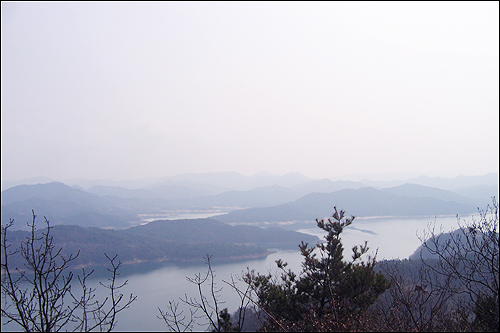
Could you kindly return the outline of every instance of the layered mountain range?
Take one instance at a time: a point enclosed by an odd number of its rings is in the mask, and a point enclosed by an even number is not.
[[[313,244],[319,241],[318,237],[292,231],[301,228],[289,226],[297,221],[310,222],[316,219],[331,216],[334,207],[345,210],[347,214],[361,217],[376,216],[404,217],[449,215],[473,213],[490,202],[492,196],[498,196],[498,174],[452,179],[415,178],[428,185],[407,182],[399,184],[392,182],[371,184],[351,181],[314,180],[297,173],[280,176],[265,173],[249,178],[236,173],[189,174],[163,179],[121,182],[80,180],[76,183],[49,182],[15,185],[1,192],[1,225],[15,221],[9,229],[8,243],[17,244],[29,236],[28,223],[32,221],[32,210],[37,216],[37,232],[41,232],[45,226],[43,216],[51,222],[55,245],[63,248],[65,254],[81,252],[74,264],[79,266],[106,265],[105,253],[112,255],[119,253],[124,263],[155,263],[173,261],[187,262],[200,261],[208,253],[221,260],[242,260],[267,256],[271,248],[294,249],[303,241]],[[212,212],[212,218],[192,219],[165,219],[171,213],[190,212],[193,216],[207,211]],[[22,260],[14,255],[12,262],[21,264]],[[226,214],[214,215],[218,211]]]
[[[458,177],[453,179],[422,177],[411,179],[405,183],[394,186],[383,187],[379,185],[393,185],[394,182],[372,184],[350,181],[334,181],[327,179],[314,180],[297,173],[280,176],[263,174],[247,177],[237,173],[209,173],[205,174],[188,174],[152,181],[129,181],[115,182],[111,185],[112,181],[80,181],[72,186],[59,182],[12,186],[1,192],[1,220],[3,225],[13,218],[16,222],[15,228],[25,228],[33,209],[38,216],[45,216],[54,224],[77,225],[85,227],[114,228],[125,228],[143,223],[141,217],[145,215],[162,214],[166,212],[216,210],[229,213],[213,217],[225,223],[280,222],[308,220],[330,216],[334,206],[356,216],[392,216],[399,217],[465,214],[476,212],[476,207],[488,204],[493,196],[498,196],[498,173],[481,176]],[[143,188],[135,188],[131,185],[145,184]],[[431,187],[431,183],[442,187]],[[86,189],[80,185],[91,186]]]

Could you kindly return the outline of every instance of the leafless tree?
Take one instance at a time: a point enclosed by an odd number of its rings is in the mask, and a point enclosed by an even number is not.
[[[429,224],[428,229],[420,239],[422,244],[419,260],[391,261],[379,264],[382,270],[391,282],[391,287],[377,302],[372,310],[382,319],[373,329],[387,331],[496,331],[498,327],[498,284],[499,270],[498,204],[494,197],[492,205],[488,205],[486,210],[479,210],[479,219],[466,222],[457,219],[458,227],[455,231],[446,233],[441,229],[437,232],[434,224]]]
[[[184,313],[184,311],[179,309],[179,302],[169,301],[168,309],[164,311],[160,308],[158,308],[160,315],[158,318],[163,320],[170,330],[174,332],[185,332],[193,329],[193,326],[195,322],[195,316],[196,310],[189,308],[189,320]]]
[[[239,331],[242,329],[244,323],[246,310],[250,301],[248,295],[250,291],[248,285],[245,292],[238,290],[238,294],[240,298],[240,307],[237,312],[238,314],[238,321],[233,325],[229,314],[227,308],[222,309],[220,305],[224,303],[219,297],[222,287],[218,288],[215,281],[216,276],[211,263],[211,255],[205,257],[208,267],[206,273],[198,273],[193,278],[185,277],[189,282],[197,286],[199,298],[191,297],[186,294],[179,300],[189,306],[189,315],[184,314],[184,311],[179,309],[179,302],[169,301],[168,309],[164,311],[159,308],[160,316],[157,317],[163,320],[169,329],[176,332],[184,332],[193,328],[194,324],[197,324],[197,320],[203,319],[208,322],[208,328],[216,332]],[[208,293],[203,290],[204,285],[208,285],[209,288]],[[232,277],[232,285],[233,289],[236,283]],[[207,298],[206,294],[210,295]]]
[[[70,264],[78,257],[79,253],[70,255],[66,257],[62,254],[62,248],[56,249],[50,232],[52,228],[49,221],[45,218],[46,227],[41,233],[37,232],[35,214],[32,210],[32,222],[28,224],[31,235],[22,241],[19,248],[12,249],[12,244],[8,242],[8,229],[14,224],[13,220],[1,228],[1,240],[2,258],[1,262],[2,278],[1,286],[2,296],[2,302],[1,315],[7,319],[5,323],[15,322],[25,331],[34,331],[45,332],[65,330],[80,331],[110,331],[115,327],[117,314],[127,308],[136,300],[136,296],[130,295],[127,301],[119,291],[127,282],[117,285],[118,270],[122,263],[116,260],[117,256],[111,258],[105,254],[111,265],[108,271],[112,274],[108,284],[100,284],[109,291],[109,296],[102,301],[96,299],[95,288],[87,287],[87,280],[93,272],[87,273],[82,269],[82,275],[77,275],[79,284],[82,289],[82,295],[78,297],[72,287],[74,275],[69,269]],[[15,255],[20,255],[24,262],[24,268],[11,268],[8,260]]]
[[[423,248],[434,257],[434,261],[425,259],[421,251],[421,259],[428,268],[440,276],[453,280],[452,285],[458,288],[457,294],[465,297],[460,298],[460,302],[470,302],[470,311],[475,314],[474,323],[477,329],[486,330],[496,330],[499,325],[499,233],[498,210],[498,203],[494,196],[491,204],[484,210],[478,209],[480,219],[463,222],[457,219],[459,229],[445,236],[442,232],[438,234],[433,228],[424,235]]]
[[[448,276],[443,278],[421,263],[407,260],[378,263],[379,267],[390,282],[390,288],[380,297],[371,309],[380,319],[373,329],[379,331],[390,331],[394,332],[409,331],[419,332],[438,331],[446,331],[449,325],[447,319],[450,314],[449,309],[450,301],[456,294],[456,289],[451,283],[452,278]]]

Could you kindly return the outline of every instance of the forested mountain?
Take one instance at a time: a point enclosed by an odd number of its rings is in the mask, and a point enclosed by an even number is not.
[[[463,249],[466,247],[468,251],[472,249],[476,252],[486,251],[484,249],[479,247],[478,244],[484,244],[488,238],[498,239],[499,235],[498,232],[491,234],[484,234],[473,229],[469,229],[467,226],[463,225],[464,230],[459,228],[451,232],[439,234],[438,237],[428,239],[421,245],[417,248],[413,254],[409,256],[409,260],[432,259],[437,259],[436,253],[431,253],[430,249],[434,251],[448,246],[450,253],[458,253],[464,257],[472,255]],[[456,244],[468,244],[460,248],[456,248]],[[473,233],[474,237],[470,237],[470,233]],[[469,234],[469,238],[465,237]]]
[[[278,228],[261,228],[243,225],[235,226],[231,226],[213,219],[185,219],[183,220],[157,220],[144,225],[134,227],[127,229],[128,233],[164,239],[170,242],[179,242],[192,244],[209,243],[228,243],[254,245],[270,248],[286,248],[296,249],[298,245],[302,241],[315,243],[318,239],[318,237]]]
[[[296,249],[298,245],[302,241],[313,243],[319,241],[318,237],[276,228],[266,229],[248,226],[239,226],[235,227],[210,219],[189,220],[156,221],[147,225],[139,226],[124,230],[110,230],[98,228],[85,228],[74,225],[55,225],[51,230],[56,248],[63,247],[63,255],[75,254],[79,252],[79,258],[72,264],[85,266],[107,264],[104,253],[113,256],[119,253],[119,259],[126,264],[145,262],[202,262],[204,257],[208,253],[218,260],[237,260],[264,257],[269,254],[268,249],[274,248],[287,249]],[[29,231],[9,231],[8,242],[17,245],[29,235]],[[12,265],[22,267],[20,255],[15,255],[9,259]],[[42,232],[45,226],[42,219],[37,217],[38,233]]]

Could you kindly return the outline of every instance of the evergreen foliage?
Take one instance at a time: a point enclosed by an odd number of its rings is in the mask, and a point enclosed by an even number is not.
[[[267,330],[279,330],[283,328],[296,331],[336,331],[355,330],[360,327],[362,319],[370,305],[388,288],[389,284],[383,274],[375,272],[376,259],[370,257],[364,262],[360,258],[369,251],[367,244],[351,248],[353,253],[350,260],[344,260],[343,247],[340,236],[343,230],[353,222],[354,216],[346,219],[344,211],[337,211],[336,207],[331,219],[316,220],[318,227],[326,231],[325,242],[318,244],[314,247],[309,247],[307,243],[303,243],[299,246],[304,260],[302,273],[298,276],[290,270],[286,270],[287,264],[279,260],[275,263],[282,272],[281,277],[276,277],[271,274],[262,275],[253,271],[248,272],[244,278],[257,295],[259,305],[276,320],[268,319],[262,329]]]

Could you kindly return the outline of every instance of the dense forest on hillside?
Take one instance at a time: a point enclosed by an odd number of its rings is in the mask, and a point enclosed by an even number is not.
[[[264,229],[250,226],[232,226],[210,219],[196,219],[190,220],[155,221],[145,225],[138,226],[123,230],[111,230],[96,228],[86,228],[70,225],[58,225],[51,228],[51,233],[54,238],[54,245],[63,249],[63,254],[67,255],[79,252],[78,258],[72,262],[72,266],[76,267],[96,265],[103,265],[107,263],[104,253],[120,255],[120,260],[126,264],[149,262],[202,262],[204,256],[208,253],[215,256],[222,261],[255,258],[262,258],[269,254],[268,248],[277,248],[286,249],[295,248],[300,241],[313,242],[319,241],[317,237],[296,232],[275,228]],[[31,234],[27,231],[16,230],[9,233],[8,244],[19,244]],[[11,265],[23,268],[22,259],[18,254],[11,257]],[[42,235],[47,229],[41,228],[36,232],[37,236]]]

